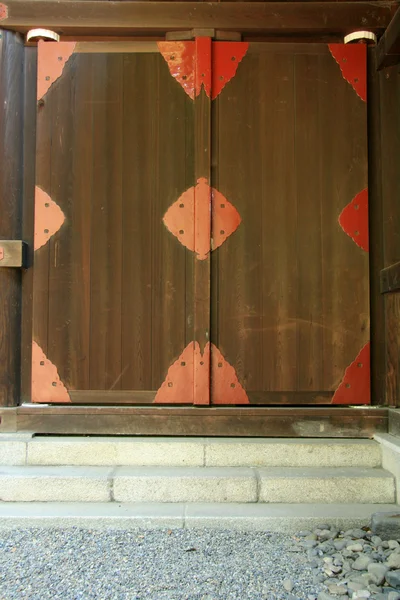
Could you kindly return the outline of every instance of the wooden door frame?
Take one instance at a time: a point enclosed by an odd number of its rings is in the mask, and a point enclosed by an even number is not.
[[[9,208],[9,197],[18,198],[7,228],[1,235],[13,239],[21,237],[31,246],[33,234],[33,201],[35,144],[36,98],[35,91],[36,69],[36,48],[22,45],[21,34],[34,27],[45,27],[58,30],[62,39],[114,40],[119,39],[163,39],[167,31],[183,31],[189,28],[208,28],[240,31],[244,39],[271,41],[342,41],[343,34],[361,27],[382,35],[399,6],[395,1],[378,6],[376,2],[227,2],[209,4],[190,2],[134,2],[108,3],[101,0],[68,0],[60,3],[53,0],[10,0],[0,5],[0,23],[2,31],[0,74],[2,100],[8,102],[17,96],[24,104],[19,116],[15,115],[7,134],[18,140],[18,149],[11,164],[8,189],[0,198],[0,204],[4,214]],[[144,409],[127,407],[40,407],[18,406],[30,400],[30,346],[32,318],[32,270],[7,272],[0,269],[4,284],[0,288],[0,297],[5,308],[1,319],[7,326],[0,355],[0,406],[9,408],[0,408],[0,431],[32,430],[50,433],[121,433],[132,434],[231,435],[350,436],[370,437],[374,431],[387,431],[388,415],[387,410],[376,408],[329,408],[173,409],[145,409],[158,412],[147,418],[148,427],[143,430]],[[379,404],[384,398],[384,359],[377,356],[372,376],[373,393]],[[376,190],[375,204],[379,205],[379,150],[370,152],[370,169],[373,173],[372,189]],[[373,327],[382,339],[383,308],[377,296]],[[371,290],[374,295],[379,287],[379,261],[371,260],[371,268]],[[373,140],[379,133],[379,125],[370,102],[369,131]],[[0,157],[8,156],[10,151],[6,144],[10,138],[0,138]],[[174,432],[167,426],[160,426],[162,418],[168,423],[174,414]],[[370,71],[372,89],[376,85],[375,62]],[[393,42],[385,45],[383,54],[393,52]],[[221,415],[214,427],[211,422],[217,415]],[[134,418],[124,427],[128,414]],[[82,410],[89,420],[82,419]],[[282,425],[277,429],[277,418]]]

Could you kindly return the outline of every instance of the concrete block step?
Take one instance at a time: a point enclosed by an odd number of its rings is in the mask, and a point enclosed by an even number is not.
[[[328,523],[342,530],[369,525],[373,513],[381,511],[388,512],[399,509],[398,505],[392,504],[271,504],[215,503],[211,504],[157,503],[55,503],[22,503],[18,502],[4,503],[0,502],[0,529],[38,527],[55,527],[59,528],[76,527],[91,529],[98,529],[175,528],[203,528],[270,531],[293,534],[301,530],[317,528],[321,523]]]
[[[0,465],[31,465],[110,466],[158,466],[271,467],[376,467],[381,466],[381,451],[379,443],[372,440],[360,439],[303,439],[221,438],[109,437],[37,437],[15,434],[2,434],[0,438]]]
[[[236,503],[391,503],[395,501],[394,476],[380,468],[257,468],[235,467],[115,467],[27,466],[1,466],[0,471],[0,501],[11,502],[136,502],[177,503],[181,502]]]

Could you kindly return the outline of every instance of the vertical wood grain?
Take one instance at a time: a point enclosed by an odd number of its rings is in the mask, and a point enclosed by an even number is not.
[[[0,231],[0,239],[21,239],[22,227],[23,161],[23,100],[24,78],[23,74],[24,58],[24,50],[23,43],[19,35],[3,30],[0,34],[0,153],[2,159],[2,166],[0,170],[0,202],[1,208]],[[20,399],[21,331],[21,270],[10,268],[2,268],[0,274],[0,406],[13,406],[18,404]]]

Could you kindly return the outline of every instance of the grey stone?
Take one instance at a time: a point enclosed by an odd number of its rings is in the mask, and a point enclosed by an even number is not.
[[[376,585],[372,583],[369,586],[369,591],[373,592],[374,593],[381,593],[382,591],[382,587]]]
[[[334,584],[330,584],[329,586],[328,584],[328,589],[329,593],[336,595],[346,595],[347,593],[347,588],[343,585]]]
[[[356,591],[361,590],[365,588],[365,584],[363,583],[353,581],[349,581],[347,585],[349,590],[354,591]]]
[[[347,541],[342,539],[338,540],[336,540],[333,542],[335,549],[339,551],[344,549],[346,547],[347,543]]]
[[[393,549],[392,550],[399,548],[400,546],[399,542],[395,540],[391,539],[387,541],[389,542],[388,543],[389,549]]]
[[[400,570],[394,570],[392,571],[388,571],[385,576],[385,578],[388,584],[393,587],[399,590],[400,586]]]
[[[318,542],[314,540],[306,540],[302,542],[300,542],[300,545],[305,548],[313,548],[318,545]]]
[[[367,568],[372,580],[374,584],[380,585],[384,583],[386,572],[387,574],[387,567],[381,564],[375,563],[370,563]]]
[[[386,562],[387,566],[391,569],[400,569],[400,554],[398,553],[391,553],[388,557]]]
[[[400,538],[400,515],[399,510],[395,512],[377,512],[372,515],[371,524],[371,529],[374,534],[379,537],[383,540],[391,540],[395,539]]]
[[[352,600],[357,600],[366,599],[371,597],[371,593],[368,590],[364,589],[363,590],[359,590],[354,593],[352,597],[354,599]]]
[[[352,535],[354,538],[363,539],[366,537],[366,533],[364,530],[360,529],[353,529],[352,531]]]
[[[400,594],[396,592],[389,592],[388,596],[388,600],[400,600]]]
[[[375,535],[371,536],[371,543],[376,547],[377,547],[382,543],[382,539],[378,536]]]
[[[320,592],[318,595],[318,600],[335,600],[335,597],[325,592]]]
[[[374,561],[368,556],[359,556],[354,562],[352,566],[353,569],[358,571],[362,571],[367,569],[369,564],[370,564]]]
[[[284,589],[288,592],[290,592],[293,590],[294,586],[294,584],[292,580],[291,579],[287,579],[283,581],[283,585]]]
[[[316,541],[318,539],[316,534],[314,533],[310,533],[309,535],[305,536],[304,535],[304,540],[306,540],[307,541],[312,540]]]
[[[363,545],[359,543],[353,544],[354,543],[350,543],[347,547],[347,551],[348,550],[352,552],[362,552],[363,550]]]
[[[297,534],[298,537],[305,537],[312,534],[312,532],[308,530],[303,530],[305,531],[301,531],[298,533]]]

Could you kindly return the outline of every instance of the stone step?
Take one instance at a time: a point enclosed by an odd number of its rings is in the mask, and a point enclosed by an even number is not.
[[[160,502],[257,503],[393,503],[395,499],[394,477],[388,472],[379,468],[342,467],[338,468],[303,468],[193,467],[114,467],[30,466],[1,466],[0,471],[0,501],[13,502],[25,501],[32,502]]]
[[[331,439],[227,438],[181,438],[147,437],[130,438],[118,437],[33,437],[25,434],[1,434],[0,439],[0,465],[43,465],[100,466],[158,466],[269,467],[376,467],[381,466],[381,446],[373,440],[359,439]]]
[[[398,510],[399,506],[392,504],[267,504],[215,503],[211,504],[157,503],[77,503],[64,502],[60,503],[8,503],[0,502],[0,529],[39,527],[56,527],[60,528],[75,527],[97,529],[176,528],[204,528],[271,531],[293,534],[302,530],[312,530],[324,522],[343,530],[369,525],[373,513],[382,511],[387,512]]]

